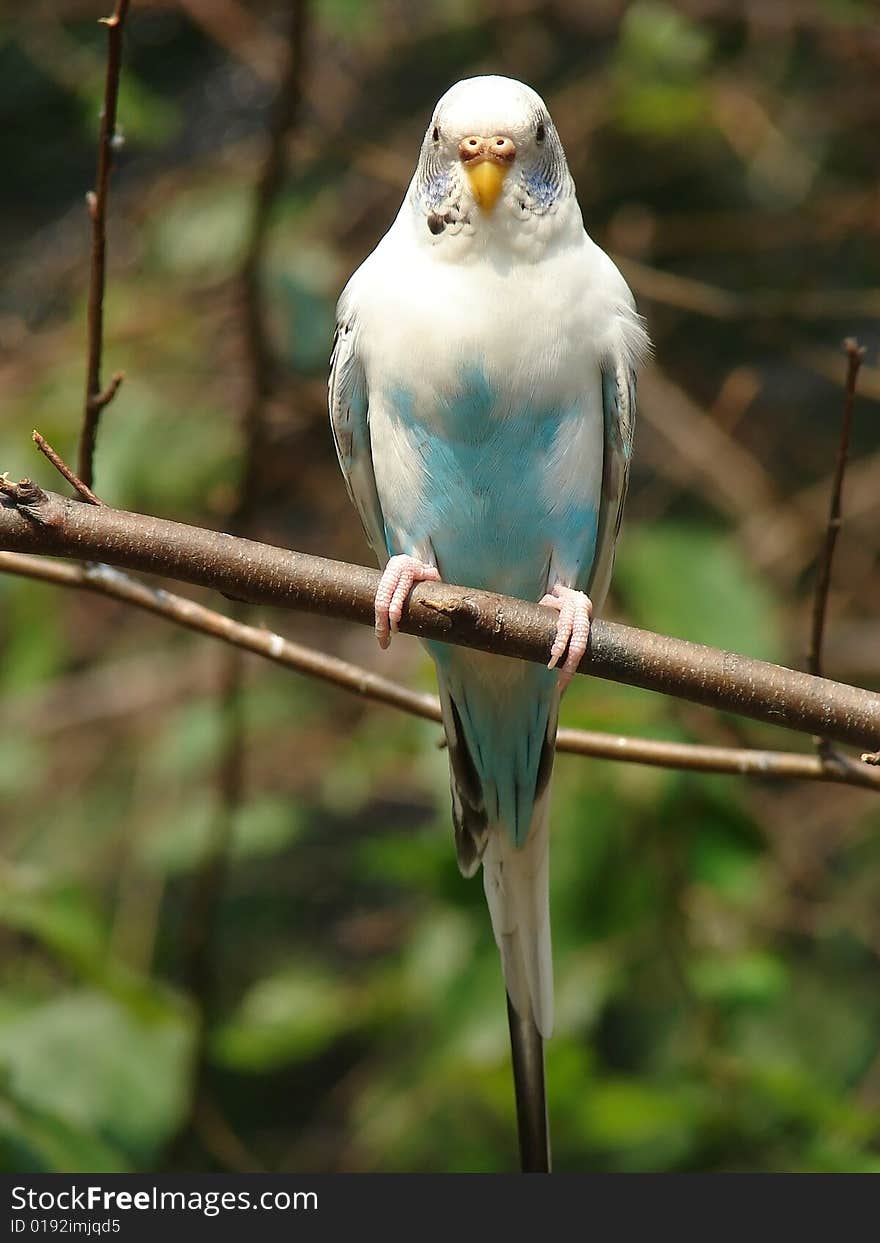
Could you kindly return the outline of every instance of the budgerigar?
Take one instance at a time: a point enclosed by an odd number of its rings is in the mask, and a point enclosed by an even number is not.
[[[600,607],[608,587],[626,490],[633,435],[636,367],[648,344],[629,289],[611,259],[587,236],[561,143],[544,102],[531,88],[505,77],[487,76],[460,81],[440,99],[428,126],[413,179],[394,224],[350,280],[340,299],[330,379],[331,422],[340,465],[370,543],[385,569],[374,605],[379,645],[387,646],[414,583],[438,579],[540,602],[558,611],[557,636],[549,668],[436,643],[427,644],[436,665],[450,765],[455,844],[461,873],[471,877],[480,865],[508,996],[522,1167],[549,1170],[542,1044],[552,1031],[553,997],[548,881],[549,793],[560,694],[586,650],[593,607]]]

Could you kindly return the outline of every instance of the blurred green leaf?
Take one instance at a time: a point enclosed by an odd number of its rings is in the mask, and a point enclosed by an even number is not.
[[[582,1092],[581,1119],[585,1134],[591,1142],[601,1147],[623,1149],[673,1137],[676,1131],[687,1131],[692,1123],[694,1109],[698,1107],[698,1100],[686,1091],[663,1088],[642,1080],[609,1077],[600,1082],[594,1081]]]
[[[96,460],[102,478],[107,481],[102,491],[108,502],[142,510],[181,514],[193,505],[203,505],[212,488],[234,477],[234,460],[237,447],[237,433],[234,421],[204,407],[197,398],[188,398],[185,416],[174,407],[174,399],[165,391],[140,378],[134,378],[120,392],[120,418],[105,425]],[[156,448],[161,445],[161,453],[157,459]]]
[[[242,183],[214,183],[195,187],[177,195],[151,221],[153,247],[158,265],[174,273],[189,274],[210,272],[215,279],[219,271],[231,274],[240,261],[249,221],[250,195],[248,188]]]
[[[712,123],[705,78],[706,66],[711,53],[711,41],[704,27],[670,5],[654,0],[638,0],[627,8],[622,24],[615,65],[615,114],[620,127],[637,134],[674,139],[701,129],[708,130]]]
[[[10,733],[0,736],[0,799],[27,794],[40,785],[40,776],[45,760],[44,748],[31,736]]]
[[[322,1049],[358,1023],[358,1008],[355,994],[332,975],[319,967],[301,966],[260,980],[248,991],[236,1013],[213,1032],[210,1042],[212,1059],[219,1065],[250,1073],[260,1073],[272,1068],[302,1061]]]
[[[217,848],[222,812],[215,794],[207,790],[197,790],[190,795],[163,806],[161,815],[152,832],[140,836],[135,845],[138,859],[151,869],[172,875],[185,874],[198,867],[210,852]]]
[[[287,802],[271,797],[251,800],[238,809],[233,818],[230,842],[225,841],[225,813],[214,791],[195,791],[190,797],[162,807],[159,821],[154,830],[140,839],[137,850],[138,857],[155,869],[170,874],[183,874],[200,866],[211,852],[221,848],[228,850],[231,860],[240,860],[270,856],[291,845],[304,831],[306,824],[302,809],[293,801]]]
[[[273,855],[301,838],[307,826],[304,808],[292,799],[285,800],[267,795],[247,801],[238,811],[233,825],[232,858],[239,859]]]
[[[451,839],[432,828],[427,832],[403,835],[386,834],[364,842],[357,847],[357,855],[365,876],[406,888],[424,890],[438,885],[443,890],[450,866],[455,867]]]
[[[3,576],[0,580],[0,605],[5,638],[0,666],[0,690],[11,691],[48,681],[62,666],[65,641],[63,615],[53,606],[51,596],[43,584]]]
[[[615,583],[624,594],[635,622],[668,634],[770,660],[778,660],[782,654],[773,598],[736,546],[727,536],[717,530],[666,523],[651,527],[640,527],[628,533],[619,558]]]
[[[703,72],[711,50],[711,39],[705,27],[671,5],[657,0],[636,0],[627,7],[621,28],[621,35],[617,50],[618,59],[652,76],[669,75],[695,76]]]
[[[787,972],[782,962],[770,954],[754,951],[741,953],[715,955],[694,959],[690,969],[691,982],[698,995],[719,1004],[760,1006],[773,1002],[784,994],[787,983]]]
[[[4,1095],[4,1089],[0,1086],[0,1171],[45,1173],[60,1172],[67,1174],[98,1172],[127,1172],[131,1165],[120,1152],[85,1130],[71,1125],[50,1113],[32,1108]]]
[[[435,998],[438,994],[445,995],[468,966],[474,951],[474,931],[471,922],[463,912],[444,910],[440,908],[428,912],[409,941],[405,951],[403,967],[403,985],[410,1000],[416,1005],[418,994]]]
[[[691,871],[694,879],[707,885],[732,898],[747,898],[760,892],[761,855],[757,846],[730,832],[730,825],[706,816],[705,822],[698,825],[690,846]]]
[[[8,928],[34,936],[79,972],[92,973],[103,959],[105,951],[105,930],[93,905],[80,887],[72,883],[53,883],[51,879],[23,870],[14,872],[7,869],[0,887],[0,922]]]
[[[80,885],[69,879],[62,880],[34,869],[9,869],[4,871],[0,888],[0,926],[33,938],[51,955],[55,964],[75,974],[79,980],[103,990],[146,1022],[157,1018],[180,1005],[179,1000],[169,987],[135,971],[113,954],[109,926],[91,895]]]
[[[169,712],[165,719],[165,727],[157,738],[149,758],[157,782],[161,785],[168,781],[182,777],[190,779],[212,768],[218,758],[223,735],[223,720],[216,701],[207,696],[183,704]]]
[[[617,115],[620,125],[636,134],[643,134],[647,137],[668,138],[680,137],[682,133],[709,129],[708,103],[704,90],[692,84],[639,82],[630,83],[620,91],[617,106]]]
[[[318,0],[318,7],[322,17],[328,28],[336,33],[349,37],[369,31],[376,20],[379,10],[376,0]]]
[[[0,1072],[6,1076],[15,1099],[125,1152],[134,1162],[148,1162],[181,1121],[187,1106],[192,1032],[181,1011],[169,1008],[147,1019],[98,993],[80,991],[63,993],[0,1023]]]

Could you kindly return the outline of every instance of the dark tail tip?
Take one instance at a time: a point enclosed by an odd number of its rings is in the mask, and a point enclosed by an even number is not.
[[[521,1172],[549,1173],[551,1169],[550,1144],[545,1090],[543,1040],[531,1017],[523,1018],[515,1011],[508,996],[507,1005],[511,1045],[521,1167]]]

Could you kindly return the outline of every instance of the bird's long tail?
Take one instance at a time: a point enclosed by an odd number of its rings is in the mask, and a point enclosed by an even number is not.
[[[508,995],[507,1008],[511,1047],[519,1142],[521,1170],[526,1173],[549,1173],[551,1168],[551,1151],[544,1079],[544,1042],[531,1017],[523,1018],[517,1013]]]
[[[553,987],[549,900],[549,799],[558,706],[557,676],[543,668],[447,647],[436,656],[450,763],[454,821],[459,867],[469,877],[483,863],[484,884],[493,930],[501,957],[507,995],[522,1166],[527,1171],[549,1170],[549,1144],[544,1087],[543,1044],[553,1027]]]
[[[528,841],[521,847],[514,846],[505,832],[490,832],[483,857],[484,885],[505,979],[521,1163],[523,1172],[550,1172],[550,1149],[544,1078],[544,1040],[551,1035],[553,1020],[553,985],[549,898],[549,799],[545,797],[537,809]]]

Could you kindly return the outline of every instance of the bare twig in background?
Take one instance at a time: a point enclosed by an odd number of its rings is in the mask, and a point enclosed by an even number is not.
[[[809,672],[822,677],[822,651],[834,552],[842,520],[842,491],[848,460],[852,421],[858,375],[865,351],[854,339],[847,339],[843,346],[847,356],[847,373],[844,406],[836,468],[833,478],[825,540],[818,567],[812,614],[811,639],[807,665]]]
[[[235,1173],[266,1173],[266,1167],[230,1124],[211,1097],[206,1094],[197,1102],[193,1116],[193,1129],[207,1153],[224,1168]]]
[[[181,937],[186,989],[198,1009],[197,1036],[193,1051],[193,1111],[204,1094],[205,1058],[207,1031],[213,1016],[217,994],[216,929],[219,904],[225,886],[228,854],[243,791],[244,757],[240,660],[242,652],[233,651],[238,660],[228,662],[223,671],[220,695],[220,719],[223,732],[218,769],[220,790],[219,807],[212,824],[203,859],[192,880]],[[186,1119],[183,1130],[187,1130],[192,1119]]]
[[[834,553],[838,536],[842,523],[842,492],[849,455],[849,448],[858,373],[865,351],[854,339],[847,338],[842,344],[847,356],[847,367],[844,406],[837,459],[832,482],[826,533],[818,568],[813,604],[810,648],[808,655],[808,671],[816,676],[822,676],[824,636]],[[839,764],[843,758],[827,737],[820,735],[814,738],[820,759],[827,765]]]
[[[841,757],[846,763],[836,768],[816,757],[804,754],[735,747],[716,746],[622,736],[594,731],[585,731],[561,728],[557,736],[558,752],[636,763],[651,766],[720,774],[793,778],[862,786],[880,792],[880,782],[861,762]]]
[[[0,552],[0,570],[51,584],[85,590],[138,607],[199,634],[212,637],[277,664],[373,701],[440,724],[440,704],[436,696],[414,691],[375,672],[316,649],[289,640],[274,632],[242,623],[184,597],[148,585],[106,565],[83,566],[15,553]],[[808,754],[704,745],[562,728],[557,735],[557,749],[562,753],[669,768],[734,775],[801,779],[856,785],[880,791],[880,774],[852,761],[849,769],[837,769]]]
[[[837,385],[840,383],[839,351],[812,346],[808,349],[800,349],[796,355],[797,361],[814,373]],[[859,375],[859,392],[861,396],[880,402],[880,364],[866,365],[862,364]]]
[[[629,256],[613,253],[613,257],[635,293],[648,300],[723,321],[757,317],[813,319],[858,315],[873,318],[880,316],[880,295],[874,290],[824,290],[794,294],[770,289],[760,289],[742,293],[718,287],[703,281],[651,266]]]
[[[89,193],[87,201],[92,222],[92,251],[88,303],[88,336],[85,402],[78,461],[78,476],[89,489],[93,482],[93,463],[98,427],[102,410],[113,398],[123,378],[122,373],[116,372],[105,389],[101,384],[101,370],[103,346],[103,306],[106,266],[106,220],[110,173],[112,167],[124,26],[131,0],[118,0],[113,15],[100,20],[107,26],[108,48],[104,102],[101,117],[95,190]]]
[[[274,387],[274,369],[267,325],[262,273],[266,239],[272,211],[284,178],[286,142],[297,116],[301,101],[308,0],[293,0],[288,35],[288,61],[278,92],[267,152],[256,183],[249,232],[240,277],[247,374],[249,392],[242,418],[245,441],[244,468],[236,516],[236,529],[244,531],[251,520],[257,497],[260,467],[265,446],[264,406]]]
[[[158,574],[214,588],[235,599],[303,610],[372,626],[379,572],[135,513],[77,503],[28,482],[14,484],[0,477],[0,491],[9,499],[0,505],[0,549],[73,558],[81,557]],[[766,722],[824,736],[871,750],[880,738],[880,695],[735,654],[597,619],[581,672],[668,694]],[[538,605],[468,588],[435,582],[418,586],[410,598],[400,628],[406,633],[541,663],[547,662],[555,633],[554,614]]]
[[[15,730],[34,738],[59,739],[68,734],[130,727],[136,737],[141,726],[149,728],[168,711],[195,698],[206,698],[218,690],[217,663],[209,644],[172,647],[166,655],[152,649],[137,655],[91,663],[4,695],[0,701],[0,734]],[[17,554],[0,554],[0,572],[18,574]],[[25,558],[36,563],[33,575],[27,566],[20,570],[23,577],[51,583],[39,571],[46,562],[38,558]],[[70,582],[60,579],[56,585],[79,587],[78,567],[57,563],[58,568],[74,570]],[[111,605],[115,597],[103,592]]]
[[[681,485],[691,485],[716,507],[737,521],[757,509],[764,511],[778,500],[775,482],[757,458],[721,427],[678,385],[655,364],[648,367],[640,378],[640,415],[673,452],[664,454],[663,468]]]
[[[255,182],[248,235],[239,278],[247,391],[241,415],[243,439],[243,462],[237,500],[230,520],[235,534],[253,535],[260,492],[260,483],[266,445],[265,406],[275,387],[275,369],[268,327],[262,275],[271,215],[284,179],[286,145],[301,103],[308,0],[295,0],[291,6],[285,44],[286,58],[277,91],[266,153]],[[244,725],[240,701],[242,678],[241,651],[232,648],[224,669],[223,716],[227,726],[220,776],[225,829],[219,827],[211,854],[220,857],[226,852],[233,815],[242,797]],[[223,878],[215,867],[213,879],[215,898]],[[239,604],[240,620],[244,620],[243,605]]]
[[[35,428],[32,434],[32,438],[36,446],[62,476],[86,502],[95,505],[104,504],[87,485],[70,469],[57,452]]]
[[[260,79],[273,85],[277,79],[277,65],[283,60],[285,42],[243,4],[236,0],[179,0],[180,6],[197,25],[230,55],[244,64]]]
[[[265,406],[275,387],[275,369],[268,327],[262,275],[271,214],[283,183],[286,147],[301,101],[308,0],[294,0],[289,14],[284,67],[277,89],[265,158],[260,167],[254,188],[248,237],[239,277],[246,394],[241,414],[243,449],[239,489],[230,524],[236,535],[254,535],[266,445]],[[243,694],[244,654],[240,647],[230,645],[225,654],[221,678],[220,713],[222,736],[218,768],[219,802],[205,856],[194,877],[184,932],[187,986],[199,1014],[198,1034],[194,1049],[194,1085],[191,1110],[180,1132],[199,1131],[198,1121],[210,1113],[207,1084],[207,1037],[216,1004],[217,962],[215,933],[235,824],[246,793],[246,725]],[[237,621],[246,622],[246,604],[236,603]],[[226,11],[227,20],[238,15]]]

